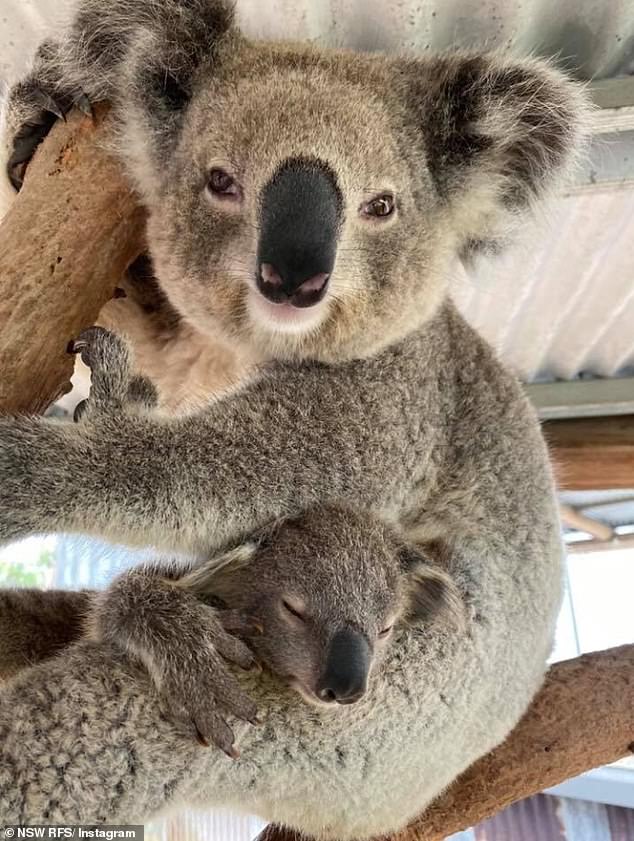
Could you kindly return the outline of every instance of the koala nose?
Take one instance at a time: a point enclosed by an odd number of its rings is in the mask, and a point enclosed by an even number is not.
[[[336,633],[330,644],[325,668],[315,690],[319,698],[327,703],[352,704],[359,700],[365,693],[371,660],[371,649],[366,637],[354,629],[346,628]]]
[[[283,273],[279,271],[270,263],[261,263],[258,281],[258,289],[266,298],[275,303],[289,303],[300,308],[312,306],[322,299],[326,291],[330,276],[329,272],[319,272],[305,278],[305,272],[300,273],[287,271]]]
[[[259,292],[270,301],[277,303],[289,303],[297,307],[311,307],[325,296],[335,263],[339,233],[343,222],[343,198],[334,173],[324,162],[316,159],[290,158],[283,162],[263,189],[260,199],[260,229],[258,245],[256,279]]]

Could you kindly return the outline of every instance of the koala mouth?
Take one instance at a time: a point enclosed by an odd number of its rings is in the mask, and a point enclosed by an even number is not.
[[[293,302],[292,298],[277,302],[266,297],[256,288],[252,286],[248,297],[248,309],[251,319],[258,325],[272,332],[295,334],[306,333],[317,328],[325,319],[329,307],[325,296],[315,303],[309,306],[298,306]]]

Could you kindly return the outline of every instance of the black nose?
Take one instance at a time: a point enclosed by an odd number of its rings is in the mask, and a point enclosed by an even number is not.
[[[258,288],[265,297],[275,303],[290,303],[297,307],[311,307],[323,298],[327,288],[330,275],[326,272],[319,272],[315,275],[304,278],[305,272],[287,272],[283,275],[272,265],[268,263],[262,263],[258,279]]]
[[[371,650],[366,637],[354,629],[347,628],[335,633],[329,648],[325,669],[316,687],[317,697],[326,702],[336,702],[340,704],[353,704],[365,694],[371,659]]]
[[[327,164],[316,159],[293,158],[285,161],[264,188],[261,198],[260,234],[258,249],[258,268],[256,280],[259,291],[267,298],[276,303],[287,302],[299,307],[313,306],[324,297],[335,262],[338,237],[343,218],[343,199],[334,174]]]

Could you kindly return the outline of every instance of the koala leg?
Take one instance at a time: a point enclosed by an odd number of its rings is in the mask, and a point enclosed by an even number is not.
[[[205,604],[164,574],[170,571],[155,567],[141,567],[123,574],[105,591],[96,596],[89,624],[89,636],[99,642],[107,642],[138,658],[145,666],[158,690],[165,716],[186,735],[207,746],[212,742],[229,756],[237,758],[233,732],[224,717],[227,712],[253,724],[257,723],[255,703],[242,691],[237,680],[226,667],[226,661],[248,670],[257,665],[253,654],[241,640],[226,631],[222,623],[223,612]]]
[[[214,774],[215,763],[230,762],[221,754],[210,753],[193,741],[186,740],[161,713],[158,696],[143,670],[117,649],[82,639],[55,656],[21,673],[6,684],[0,683],[0,814],[4,823],[23,824],[85,823],[141,823],[167,807],[182,805],[202,768]]]
[[[93,595],[91,591],[43,591],[31,589],[0,590],[0,680],[8,679],[23,669],[55,655],[82,636],[85,618],[89,612]]]

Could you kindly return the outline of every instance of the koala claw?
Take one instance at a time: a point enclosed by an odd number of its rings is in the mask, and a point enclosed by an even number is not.
[[[39,104],[44,112],[47,112],[66,122],[66,115],[71,108],[67,101],[57,100],[47,92],[41,89],[34,89],[34,100]]]
[[[89,99],[85,93],[81,93],[74,101],[74,105],[86,116],[92,119],[94,119],[95,114],[91,103]]]
[[[72,354],[76,354],[81,353],[84,349],[88,347],[88,342],[84,341],[78,339],[76,340],[71,340],[68,345],[68,353]]]
[[[92,106],[87,96],[82,91],[77,95],[52,94],[32,83],[21,86],[21,94],[29,104],[31,113],[15,134],[13,142],[13,148],[7,164],[7,172],[12,185],[17,192],[22,188],[27,168],[38,146],[46,138],[57,118],[66,122],[66,116],[74,105],[87,116],[94,118]]]
[[[174,680],[164,680],[160,688],[161,705],[166,718],[172,722],[179,731],[203,745],[208,746],[212,743],[228,755],[237,758],[233,731],[219,710],[220,707],[242,720],[254,725],[260,724],[255,703],[242,691],[237,682],[229,675],[225,675],[223,680],[217,673],[211,661],[207,672],[202,665],[188,676],[180,666],[179,677]]]

